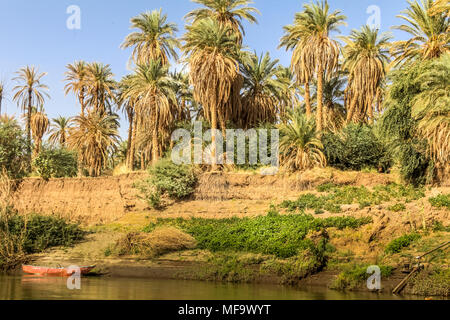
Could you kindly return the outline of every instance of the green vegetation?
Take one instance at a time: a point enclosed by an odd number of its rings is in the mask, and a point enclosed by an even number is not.
[[[187,166],[177,165],[168,160],[160,160],[155,166],[150,168],[150,178],[135,184],[135,186],[140,192],[143,199],[153,208],[161,208],[161,196],[166,195],[173,199],[183,199],[191,195],[194,191],[197,180],[192,167]]]
[[[338,133],[327,133],[323,135],[322,140],[324,147],[324,151],[327,159],[328,165],[344,170],[361,170],[365,168],[374,168],[385,173],[391,166],[392,159],[386,145],[376,136],[372,128],[364,125],[350,124]]]
[[[6,117],[0,117],[0,169],[4,167],[11,178],[21,178],[26,174],[27,150],[27,146],[25,134],[20,127],[17,121]]]
[[[370,276],[367,272],[368,265],[362,265],[354,264],[352,265],[348,265],[343,268],[343,270],[333,282],[330,287],[333,289],[342,290],[351,290],[356,288],[364,282]],[[381,277],[388,277],[391,275],[394,268],[390,266],[379,265],[381,272]]]
[[[439,208],[445,208],[450,209],[450,194],[446,194],[448,195],[439,195],[435,197],[429,199],[430,204],[434,207]]]
[[[44,148],[39,154],[33,161],[33,166],[37,174],[42,178],[46,180],[50,178],[54,178],[73,177],[77,175],[78,168],[77,161],[77,157],[75,153],[71,151],[65,149],[59,148]]]
[[[408,202],[419,199],[425,196],[423,189],[417,189],[411,186],[407,186],[396,184],[381,185],[374,187],[372,191],[363,186],[359,187],[351,186],[337,186],[330,184],[325,184],[317,188],[318,192],[327,193],[323,195],[307,194],[301,195],[296,201],[285,201],[279,206],[290,211],[310,209],[317,210],[325,210],[334,213],[338,213],[342,211],[341,205],[359,204],[361,209],[372,205],[376,205],[393,200],[404,200]]]
[[[403,249],[408,247],[415,241],[421,238],[420,234],[415,233],[411,233],[413,234],[407,234],[393,240],[388,244],[385,250],[386,254],[393,254],[401,252]]]
[[[62,219],[53,217],[34,215],[24,218],[11,210],[5,209],[0,212],[0,269],[12,267],[24,260],[26,254],[38,253],[50,247],[59,246],[70,246],[83,238],[84,233],[78,225],[68,223]]]
[[[241,219],[237,218],[219,220],[194,218],[189,220],[179,219],[161,219],[147,227],[145,231],[150,232],[158,226],[169,225],[178,227],[194,237],[198,243],[198,248],[207,249],[213,252],[224,251],[235,251],[268,254],[283,258],[292,257],[309,248],[313,253],[317,248],[313,241],[307,238],[308,233],[334,227],[339,229],[350,228],[356,229],[363,225],[371,222],[370,218],[335,217],[324,219],[316,219],[309,215],[304,214],[292,215],[280,215],[276,213],[270,213],[269,215],[252,218]]]

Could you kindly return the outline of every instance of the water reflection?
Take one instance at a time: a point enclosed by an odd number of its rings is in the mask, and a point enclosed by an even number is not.
[[[35,299],[44,300],[74,300],[78,299],[91,300],[101,299],[106,300],[214,300],[218,299],[225,300],[340,300],[363,299],[420,299],[420,297],[398,297],[388,294],[356,293],[345,293],[319,288],[298,289],[289,287],[271,285],[229,284],[206,282],[169,280],[133,279],[124,278],[92,277],[82,278],[81,285],[81,290],[68,290],[67,285],[67,278],[53,277],[44,277],[31,275],[17,276],[0,276],[0,300],[31,300]]]

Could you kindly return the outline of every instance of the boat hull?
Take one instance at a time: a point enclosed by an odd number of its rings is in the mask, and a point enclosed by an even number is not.
[[[74,275],[76,272],[76,270],[68,268],[51,268],[34,266],[24,265],[22,267],[23,272],[30,274],[40,275],[53,276],[68,277]],[[87,266],[83,267],[80,267],[80,271],[81,275],[85,275],[87,274],[95,268],[95,266]]]

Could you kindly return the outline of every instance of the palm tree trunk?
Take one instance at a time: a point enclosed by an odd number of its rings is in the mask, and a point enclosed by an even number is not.
[[[1,114],[2,109],[1,111],[2,108],[2,98],[3,98],[0,94],[0,116]]]
[[[83,175],[83,168],[81,152],[83,151],[79,150],[78,151],[78,159],[77,166],[78,172],[78,176],[80,179]]]
[[[130,170],[134,170],[135,150],[136,141],[137,131],[137,117],[134,117],[134,126],[130,143],[130,148],[128,154],[128,167]]]
[[[155,120],[152,138],[152,153],[153,151],[152,159],[153,157],[152,161],[155,165],[158,160],[159,160],[158,149],[158,121],[159,116],[156,110],[155,111]]]
[[[369,124],[373,124],[374,122],[374,103],[373,99],[370,99],[370,101],[368,105],[368,112],[369,120]]]
[[[31,168],[31,126],[32,106],[32,92],[30,89],[28,92],[28,102],[27,119],[27,123],[26,127],[27,133],[27,148],[28,166],[29,171]]]
[[[127,146],[127,152],[126,163],[128,167],[130,154],[132,135],[133,137],[133,124],[134,118],[132,112],[128,113],[129,125],[128,135]]]
[[[217,120],[217,107],[215,104],[212,106],[211,115],[211,146],[212,146],[211,150],[212,170],[216,170],[217,166],[216,161],[216,140]]]
[[[320,132],[323,130],[323,83],[324,77],[323,72],[323,68],[324,67],[320,66],[318,71],[317,88],[317,112],[316,117],[317,131]]]
[[[312,114],[311,108],[310,93],[310,85],[308,80],[304,85],[305,87],[305,93],[304,97],[306,109],[306,115],[308,119],[310,119]]]
[[[349,124],[352,120],[354,115],[357,102],[357,97],[356,95],[351,99],[351,103],[347,113],[347,124]]]

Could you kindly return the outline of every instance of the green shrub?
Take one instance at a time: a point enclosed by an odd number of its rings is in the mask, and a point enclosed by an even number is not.
[[[15,120],[4,118],[0,118],[0,169],[5,168],[8,174],[8,176],[14,179],[23,177],[26,173],[27,169],[27,144],[24,132],[23,132],[18,124]]]
[[[184,165],[177,165],[168,160],[162,160],[150,169],[150,178],[135,184],[135,188],[139,190],[141,194],[141,198],[148,202],[149,205],[154,208],[161,208],[161,195],[167,195],[173,199],[183,199],[191,195],[195,190],[195,186],[197,182],[197,178],[192,167]]]
[[[150,232],[157,226],[164,225],[172,225],[180,228],[191,235],[197,240],[199,248],[206,249],[214,252],[231,250],[255,253],[269,254],[284,258],[295,256],[300,252],[308,249],[313,251],[318,249],[312,241],[306,238],[307,234],[311,231],[317,231],[333,227],[341,229],[348,228],[357,228],[371,222],[370,218],[358,219],[350,217],[336,217],[324,219],[317,219],[307,214],[289,215],[272,214],[255,218],[207,219],[194,218],[189,220],[179,219],[165,219],[149,225],[145,231]]]
[[[361,170],[365,168],[374,168],[381,171],[385,171],[391,167],[391,160],[386,147],[377,137],[374,133],[371,127],[354,124],[350,124],[339,133],[327,133],[323,135],[322,140],[324,147],[324,152],[329,165],[344,170]]]
[[[22,248],[25,253],[37,253],[54,246],[68,246],[72,245],[77,241],[83,238],[84,233],[77,224],[68,224],[64,219],[47,216],[33,215],[26,220],[21,216],[15,215],[8,220],[8,231],[11,236],[19,235],[24,231],[24,236],[21,244]],[[2,223],[0,225],[0,229],[5,230],[6,226]]]
[[[415,241],[421,238],[420,234],[415,233],[411,233],[413,234],[407,234],[393,240],[388,244],[385,250],[386,254],[393,254],[401,252],[404,248],[408,247]]]
[[[73,177],[77,175],[78,168],[77,161],[77,157],[75,153],[66,149],[62,149],[44,148],[37,157],[33,160],[33,165],[38,175],[44,179],[54,178]]]
[[[445,208],[450,209],[450,194],[446,194],[448,195],[439,195],[435,197],[429,199],[430,204],[434,207],[439,208]]]

